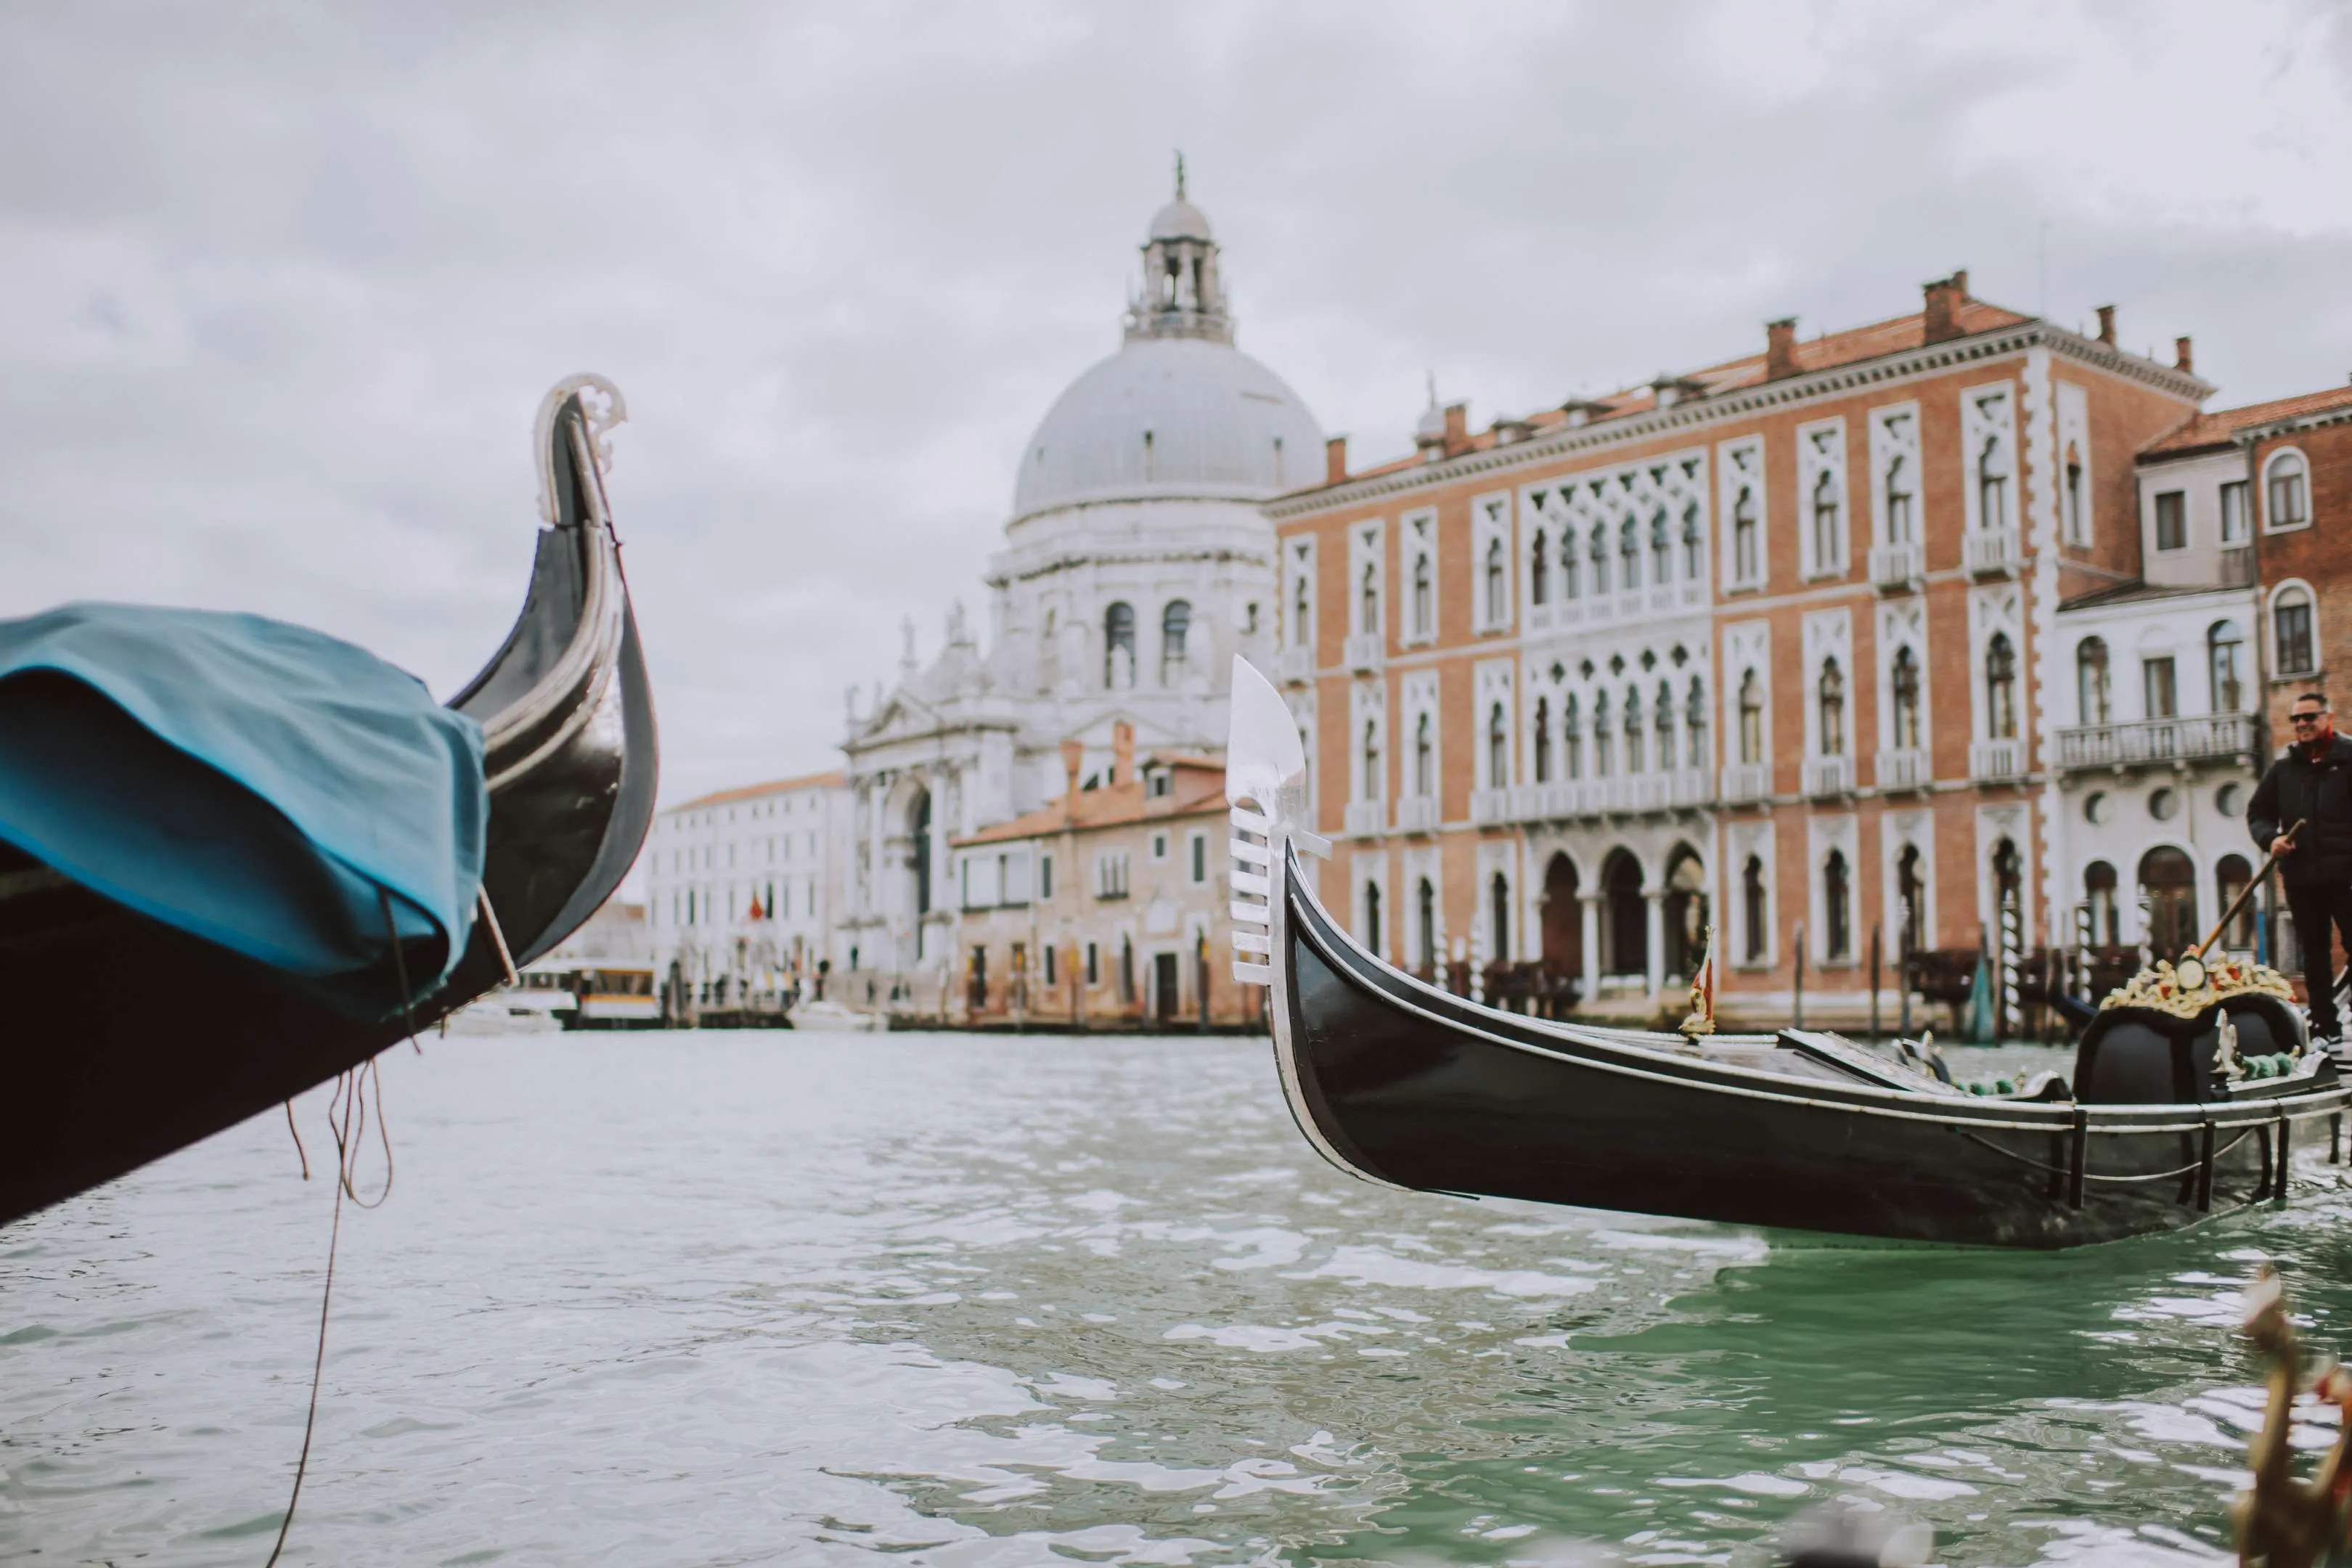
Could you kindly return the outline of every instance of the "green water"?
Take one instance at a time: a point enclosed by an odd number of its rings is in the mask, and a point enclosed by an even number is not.
[[[2321,1342],[2352,1303],[2352,1204],[2317,1148],[2303,1152],[2297,1204],[2168,1237],[2052,1257],[1878,1248],[1701,1225],[1397,1194],[1357,1184],[1317,1163],[1287,1120],[1263,1042],[719,1035],[439,1041],[385,1058],[398,1185],[383,1210],[347,1215],[317,1446],[287,1561],[624,1564],[901,1560],[924,1564],[1555,1561],[1591,1542],[1649,1563],[1752,1560],[1773,1527],[1804,1506],[1851,1496],[1928,1520],[1950,1563],[2216,1561],[2258,1393],[2231,1331],[2243,1278],[2263,1258],[2285,1268]],[[300,1439],[328,1216],[324,1184],[300,1182],[282,1118],[266,1118],[0,1236],[0,1561],[256,1563],[268,1552]],[[1954,1053],[1970,1076],[2014,1070],[2027,1055]]]

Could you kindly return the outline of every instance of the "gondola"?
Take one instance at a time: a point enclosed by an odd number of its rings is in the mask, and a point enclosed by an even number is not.
[[[543,404],[534,436],[543,516],[527,600],[503,647],[447,706],[477,721],[488,816],[472,842],[479,856],[479,917],[408,993],[411,967],[434,962],[400,940],[388,943],[404,988],[368,1015],[248,956],[162,922],[0,842],[0,1226],[100,1184],[329,1080],[486,994],[574,931],[610,896],[634,862],[651,821],[657,749],[650,694],[604,489],[608,428],[625,415],[617,391],[598,376],[576,376],[557,385]]]
[[[2161,966],[2111,999],[2079,1043],[2072,1083],[2049,1074],[2005,1095],[1971,1094],[1938,1074],[1931,1052],[1881,1053],[1820,1031],[1660,1033],[1552,1022],[1496,1010],[1432,986],[1380,961],[1330,918],[1302,874],[1299,855],[1329,849],[1300,824],[1305,760],[1296,724],[1270,683],[1237,658],[1228,757],[1236,979],[1270,987],[1268,1014],[1281,1085],[1300,1131],[1328,1162],[1364,1180],[1394,1187],[1920,1243],[2053,1249],[2173,1229],[2226,1211],[2288,1197],[2291,1152],[2317,1137],[2339,1158],[2347,1089],[2326,1053],[2311,1049],[2284,981],[2251,964]]]

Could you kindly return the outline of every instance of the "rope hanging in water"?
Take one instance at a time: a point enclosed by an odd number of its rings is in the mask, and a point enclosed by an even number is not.
[[[314,1433],[344,1197],[364,1210],[378,1208],[390,1197],[394,1173],[380,1077],[380,1057],[374,1057],[338,1075],[328,1106],[328,1125],[337,1151],[336,1184],[314,1362],[303,1439],[287,1510],[265,1568],[275,1568],[285,1546],[306,1476]],[[367,1124],[367,1099],[372,1086],[375,1101],[375,1120],[385,1166],[383,1186],[373,1201],[361,1198],[356,1187],[358,1156]],[[387,893],[378,890],[391,945],[408,1041],[419,1054],[408,976]],[[310,1169],[289,1099],[286,1103],[289,1126],[301,1161],[303,1180],[310,1180]],[[498,938],[503,957],[503,935]]]

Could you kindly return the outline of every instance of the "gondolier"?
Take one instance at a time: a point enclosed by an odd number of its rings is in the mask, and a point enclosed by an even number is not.
[[[2247,809],[2249,829],[2257,846],[2275,856],[2303,954],[2313,1038],[2335,1044],[2343,1034],[2334,994],[2332,930],[2341,930],[2352,946],[2352,739],[2338,735],[2326,697],[2305,692],[2292,703],[2293,740],[2265,773]]]

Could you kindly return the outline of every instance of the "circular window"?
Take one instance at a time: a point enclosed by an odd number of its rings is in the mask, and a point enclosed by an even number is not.
[[[2179,797],[2176,791],[2168,787],[2156,789],[2148,798],[2148,809],[2157,821],[2169,821],[2176,816],[2179,808]]]
[[[2111,815],[2109,797],[2105,793],[2095,791],[2088,795],[2084,805],[2084,813],[2087,821],[2095,825],[2106,823]]]
[[[2241,786],[2234,783],[2222,784],[2216,792],[2215,805],[2218,812],[2224,816],[2233,817],[2239,815],[2241,804]]]

